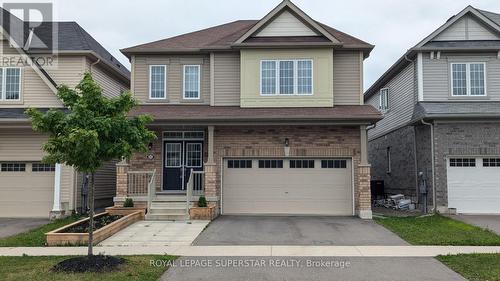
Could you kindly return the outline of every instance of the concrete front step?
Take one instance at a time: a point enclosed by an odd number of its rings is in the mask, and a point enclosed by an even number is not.
[[[153,201],[164,202],[186,202],[187,197],[185,196],[187,195],[164,195],[158,194],[154,196]]]
[[[182,221],[186,220],[186,214],[156,214],[148,213],[145,218],[147,219],[145,220],[156,221]]]
[[[151,208],[148,213],[151,214],[180,214],[185,215],[187,214],[186,209],[187,208]]]
[[[186,209],[186,202],[166,202],[152,201],[151,204],[151,208],[164,208],[181,209]]]

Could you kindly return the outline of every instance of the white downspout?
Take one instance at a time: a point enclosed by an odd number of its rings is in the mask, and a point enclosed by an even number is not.
[[[61,164],[56,162],[55,167],[54,187],[54,197],[52,211],[53,213],[57,213],[61,211],[61,204],[60,200],[61,188]]]
[[[432,178],[432,187],[433,193],[432,191],[433,201],[433,212],[436,212],[437,208],[436,196],[435,173],[435,160],[434,141],[434,127],[433,123],[431,123],[425,122],[422,118],[421,122],[425,125],[430,126],[431,132],[431,152],[432,156],[431,158]]]

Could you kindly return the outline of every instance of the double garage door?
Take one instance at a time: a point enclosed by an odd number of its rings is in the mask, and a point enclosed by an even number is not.
[[[482,214],[500,214],[500,158],[478,157],[462,157],[460,158],[451,158],[447,159],[448,202],[448,207],[456,209],[458,213]]]
[[[270,159],[228,159],[224,161],[222,198],[222,214],[265,214],[288,215],[353,215],[352,163],[350,159],[316,159],[312,158],[290,159],[286,158]]]

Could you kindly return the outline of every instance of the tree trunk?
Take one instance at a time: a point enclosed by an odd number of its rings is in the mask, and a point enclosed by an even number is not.
[[[94,221],[94,172],[92,172],[90,177],[89,188],[88,196],[89,210],[89,227],[88,231],[89,235],[88,248],[88,256],[92,256],[93,254],[93,241]]]

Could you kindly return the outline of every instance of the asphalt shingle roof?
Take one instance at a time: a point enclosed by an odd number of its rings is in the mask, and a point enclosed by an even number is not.
[[[490,102],[492,101],[483,102],[469,101],[459,102],[456,101],[452,102],[421,102],[415,105],[412,120],[419,120],[423,118],[465,118],[478,117],[476,118],[500,117],[500,102]]]

